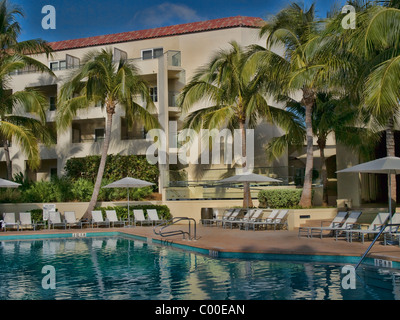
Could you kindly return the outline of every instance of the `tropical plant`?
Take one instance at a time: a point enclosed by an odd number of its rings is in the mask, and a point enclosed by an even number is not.
[[[85,56],[81,67],[77,70],[73,71],[66,83],[62,86],[59,97],[59,106],[57,110],[56,120],[57,128],[62,131],[70,126],[74,117],[79,110],[88,108],[99,102],[106,109],[107,119],[106,117],[105,137],[102,147],[101,157],[94,189],[91,200],[83,218],[90,218],[90,213],[95,206],[99,194],[107,157],[111,136],[111,131],[113,116],[118,105],[124,109],[128,122],[132,123],[139,120],[143,121],[146,131],[159,126],[158,120],[151,113],[154,108],[154,104],[150,98],[148,86],[144,80],[140,77],[137,67],[127,60],[114,61],[112,51],[107,49],[89,51]],[[137,96],[142,96],[144,99],[145,107],[136,102]]]
[[[323,188],[323,204],[325,207],[328,203],[328,184],[325,151],[327,144],[328,137],[333,134],[336,141],[350,148],[363,156],[370,154],[380,137],[379,133],[367,129],[362,117],[357,107],[352,106],[348,98],[339,98],[331,93],[321,92],[317,92],[315,104],[312,113],[312,125],[314,137],[316,138],[318,148],[320,152],[320,172]],[[288,131],[283,135],[272,139],[267,146],[267,153],[269,157],[278,158],[282,156],[288,146],[301,150],[304,145],[305,133],[304,121],[305,113],[305,107],[300,103],[294,100],[288,99],[287,110],[292,113],[294,118],[298,119],[298,127]]]
[[[241,129],[242,155],[242,168],[246,169],[247,162],[246,153],[246,129],[251,129],[258,125],[261,119],[266,119],[272,122],[278,122],[284,127],[290,126],[293,121],[283,109],[271,107],[268,103],[264,94],[261,77],[247,66],[247,53],[235,42],[231,42],[229,49],[217,51],[208,63],[198,69],[192,79],[183,89],[178,100],[178,104],[186,116],[184,128],[190,128],[198,131],[202,129],[227,128],[231,130]],[[253,207],[248,183],[244,183],[243,207]],[[209,103],[198,110],[190,111],[195,107],[202,103]]]
[[[8,180],[12,180],[12,172],[10,156],[9,152],[10,142],[13,138],[19,146],[22,152],[27,156],[30,169],[37,169],[40,164],[40,156],[38,143],[43,142],[49,145],[55,140],[46,126],[46,116],[45,112],[48,106],[46,99],[40,92],[32,89],[27,89],[17,92],[13,92],[8,86],[11,76],[15,72],[30,68],[53,75],[53,73],[45,65],[31,57],[27,54],[47,53],[48,54],[52,51],[50,46],[45,41],[38,39],[18,42],[18,37],[21,31],[20,25],[17,20],[17,16],[23,16],[22,10],[17,6],[11,5],[5,0],[0,2],[0,121],[0,131],[2,138],[2,146],[4,147],[7,169]]]
[[[359,6],[357,12],[357,26],[355,30],[339,28],[341,16],[337,15],[328,21],[326,25],[326,30],[323,35],[324,39],[321,46],[325,52],[333,52],[338,60],[345,61],[339,68],[335,67],[329,70],[341,69],[342,76],[337,79],[342,79],[342,86],[348,88],[347,90],[353,92],[353,97],[357,96],[359,106],[386,132],[386,142],[387,156],[395,156],[395,144],[394,135],[395,127],[398,121],[400,94],[400,10],[398,1],[378,1],[382,6],[368,0],[363,6]],[[392,198],[396,203],[396,178],[392,175]]]
[[[313,150],[312,109],[315,104],[316,94],[321,85],[321,74],[323,69],[314,53],[318,45],[319,23],[315,16],[315,7],[313,3],[308,10],[304,10],[300,4],[292,3],[274,16],[261,28],[260,37],[266,36],[266,47],[255,45],[251,46],[252,55],[248,62],[254,64],[255,68],[259,68],[265,80],[265,90],[279,101],[283,97],[290,97],[301,91],[301,102],[305,109],[305,122],[307,153],[303,191],[300,203],[301,207],[310,207],[312,203],[312,186]]]

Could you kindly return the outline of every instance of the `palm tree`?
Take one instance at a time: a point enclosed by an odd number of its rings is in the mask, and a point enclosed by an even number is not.
[[[305,107],[305,121],[307,152],[305,175],[302,195],[299,205],[303,207],[310,207],[312,203],[312,185],[313,151],[312,111],[316,98],[316,93],[319,88],[319,81],[323,67],[319,62],[314,52],[318,44],[318,22],[315,17],[315,4],[311,5],[309,9],[305,11],[299,4],[293,3],[286,8],[277,13],[274,17],[263,26],[260,32],[261,37],[266,36],[266,48],[254,45],[251,49],[252,53],[251,62],[262,69],[266,80],[266,90],[279,100],[281,96],[291,96],[297,92],[301,91],[301,102]],[[284,52],[280,54],[274,51],[274,46],[283,47]]]
[[[249,67],[246,62],[248,57],[246,52],[235,42],[231,42],[229,49],[217,51],[208,63],[198,69],[190,82],[184,87],[178,100],[178,104],[184,113],[188,114],[185,120],[185,127],[197,130],[202,129],[227,128],[231,130],[240,129],[242,138],[242,168],[246,169],[247,162],[246,155],[246,129],[253,129],[262,118],[275,122],[279,122],[284,129],[290,126],[293,120],[283,110],[269,106],[264,95],[262,83],[263,79]],[[244,186],[243,207],[249,207],[253,206],[248,182]],[[195,105],[208,101],[209,105],[195,111],[190,111]]]
[[[328,205],[328,184],[325,151],[329,135],[334,134],[337,141],[363,155],[368,155],[379,139],[380,135],[368,129],[364,119],[361,115],[357,107],[352,106],[348,98],[344,98],[338,99],[333,93],[317,92],[315,104],[313,107],[312,120],[313,133],[320,153],[320,172],[323,188],[323,206]],[[292,117],[296,119],[297,127],[294,127],[283,135],[275,138],[270,141],[267,147],[267,153],[270,158],[277,158],[281,157],[288,146],[301,150],[304,145],[305,136],[306,136],[304,123],[305,111],[305,107],[300,103],[292,99],[288,99],[287,110],[293,114]]]
[[[400,92],[400,45],[399,41],[400,35],[400,12],[398,0],[392,1],[378,1],[382,6],[370,1],[359,7],[357,11],[357,28],[353,30],[345,30],[338,28],[341,17],[337,16],[327,22],[326,37],[322,46],[323,50],[332,52],[343,61],[347,59],[346,67],[342,69],[342,76],[337,79],[342,79],[342,87],[348,87],[357,97],[357,104],[376,121],[385,128],[387,156],[395,156],[394,128],[398,120]],[[392,175],[392,199],[396,204],[396,178]],[[357,5],[357,1],[353,4]]]
[[[140,77],[137,67],[127,60],[113,61],[113,55],[111,49],[103,49],[99,51],[94,50],[87,53],[84,58],[82,66],[76,71],[72,73],[67,81],[62,87],[60,93],[56,119],[57,128],[62,131],[69,127],[74,117],[79,110],[88,108],[98,103],[105,107],[107,116],[106,120],[105,137],[103,143],[100,163],[94,189],[91,200],[83,218],[90,218],[91,213],[97,201],[106,162],[111,136],[112,119],[118,105],[125,110],[126,118],[130,124],[138,120],[143,121],[146,131],[159,126],[158,120],[151,113],[154,109],[154,105],[150,97],[148,86],[144,80]],[[145,108],[136,102],[137,96],[144,96]]]
[[[22,10],[17,6],[9,4],[7,0],[1,0],[0,5],[0,114],[1,127],[0,131],[2,135],[7,167],[8,180],[12,178],[12,173],[11,162],[9,152],[10,141],[14,138],[24,154],[28,157],[28,164],[32,169],[36,169],[40,164],[39,141],[46,143],[48,145],[52,143],[53,139],[45,125],[46,121],[46,116],[45,112],[48,105],[43,95],[37,91],[31,89],[13,93],[8,87],[8,83],[10,79],[10,74],[29,68],[54,75],[51,70],[41,63],[33,58],[26,55],[31,54],[46,53],[48,56],[52,50],[50,46],[44,41],[39,39],[18,42],[18,37],[21,31],[20,25],[17,21],[16,16],[23,16]],[[25,116],[26,113],[30,113],[30,116]],[[15,114],[19,110],[19,114]]]

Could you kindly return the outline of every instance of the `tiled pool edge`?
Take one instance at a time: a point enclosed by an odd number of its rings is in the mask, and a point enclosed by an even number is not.
[[[135,235],[119,231],[111,231],[107,232],[68,233],[35,234],[17,235],[0,235],[0,241],[23,240],[39,240],[73,238],[71,239],[110,236],[124,236],[144,242],[148,242],[193,252],[217,258],[228,259],[252,259],[265,260],[311,262],[330,263],[349,264],[353,265],[357,264],[360,259],[358,256],[324,255],[296,254],[266,253],[244,252],[231,252],[202,248],[185,244],[176,243],[172,241],[167,241],[158,239]],[[375,258],[368,257],[364,259],[364,264],[371,266],[375,266]],[[392,269],[400,269],[400,262],[389,260],[392,264]]]

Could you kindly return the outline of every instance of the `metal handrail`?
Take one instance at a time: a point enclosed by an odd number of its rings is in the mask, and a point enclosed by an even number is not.
[[[383,227],[382,227],[380,231],[368,248],[365,252],[356,266],[355,269],[356,270],[365,258],[374,245],[378,239],[382,234],[387,227],[397,226],[398,228],[400,225],[400,224],[387,224]]]
[[[185,240],[185,235],[189,236],[188,237],[188,240],[196,240],[196,223],[195,219],[186,217],[176,217],[157,225],[153,227],[153,232],[157,235],[158,235],[162,237],[168,237],[178,235],[182,235],[184,240]],[[189,230],[188,232],[181,230],[176,230],[163,232],[164,229],[181,221],[184,220],[189,221]],[[194,234],[195,235],[191,236],[192,231],[191,222],[194,222]],[[157,233],[156,228],[160,227],[163,226]]]

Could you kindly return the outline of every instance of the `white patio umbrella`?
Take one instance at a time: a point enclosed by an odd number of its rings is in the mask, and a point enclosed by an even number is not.
[[[129,200],[129,189],[132,188],[139,188],[154,185],[154,183],[142,180],[129,177],[127,177],[120,180],[114,182],[103,187],[104,188],[125,188],[127,189],[128,203],[128,226],[130,223]]]
[[[22,185],[21,184],[13,182],[8,180],[2,179],[0,177],[0,188],[17,188]]]
[[[388,204],[390,216],[390,223],[391,221],[392,210],[391,195],[391,174],[396,174],[394,175],[400,174],[400,158],[396,157],[386,157],[364,163],[345,169],[336,172],[339,173],[352,173],[356,172],[361,173],[366,173],[387,174],[388,176]]]
[[[244,172],[236,175],[219,181],[218,183],[221,184],[225,184],[225,183],[229,184],[250,183],[260,183],[273,182],[277,182],[281,183],[282,181],[265,176],[253,173],[249,171]],[[247,210],[248,212],[248,207]]]

